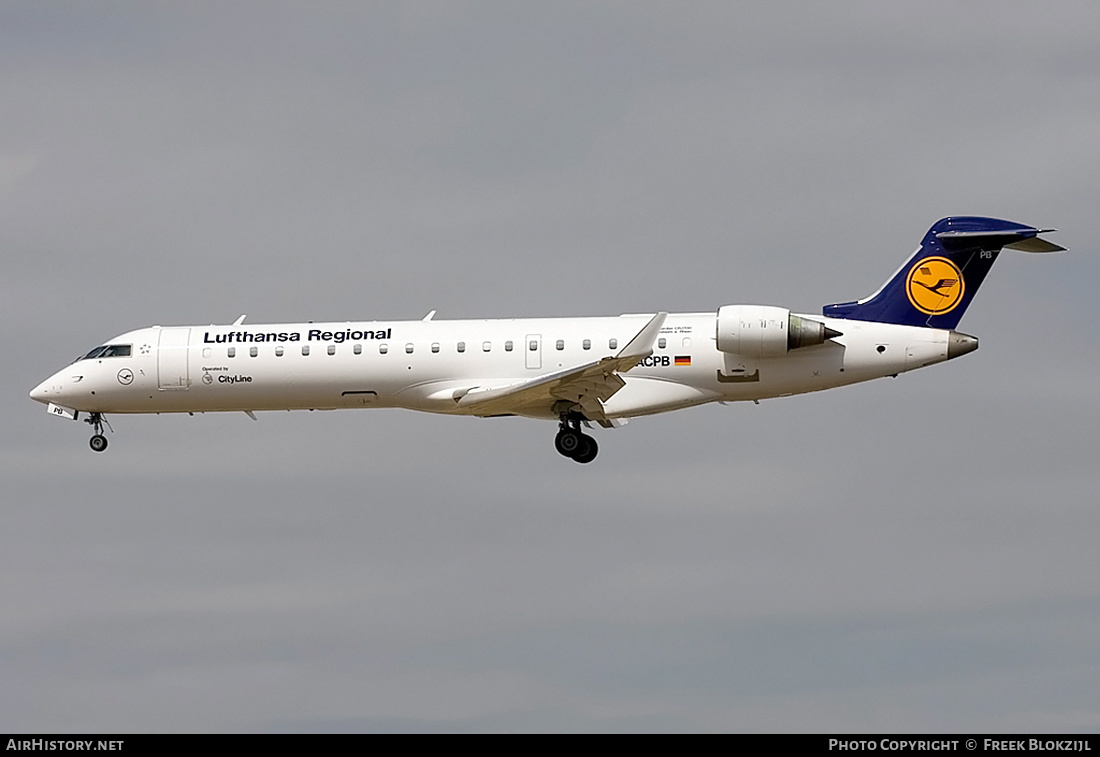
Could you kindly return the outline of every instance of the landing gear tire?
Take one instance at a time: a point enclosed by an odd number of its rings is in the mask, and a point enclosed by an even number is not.
[[[596,457],[598,453],[598,445],[595,439],[586,435],[581,435],[582,441],[582,446],[571,458],[578,463],[585,464],[592,462]]]
[[[109,429],[111,428],[105,417],[100,412],[91,412],[85,422],[91,425],[94,433],[89,442],[91,449],[96,452],[102,452],[107,448],[108,444],[107,438],[102,433],[104,424]]]
[[[578,431],[571,429],[560,430],[555,439],[555,447],[559,453],[579,463],[586,464],[592,462],[598,454],[598,445],[595,439]]]
[[[555,438],[555,448],[561,455],[572,458],[576,455],[581,446],[585,435],[571,429],[564,429],[559,431]]]
[[[598,446],[595,440],[581,431],[581,424],[584,420],[583,416],[576,412],[571,412],[566,409],[561,412],[559,430],[555,438],[555,449],[562,455],[582,464],[586,464],[592,462],[598,454]]]

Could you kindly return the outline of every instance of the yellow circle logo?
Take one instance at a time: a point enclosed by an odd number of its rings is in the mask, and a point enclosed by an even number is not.
[[[958,305],[964,295],[965,287],[961,271],[952,261],[941,257],[931,257],[919,261],[909,272],[906,285],[908,297],[913,306],[923,313],[931,315],[940,315],[951,311]]]

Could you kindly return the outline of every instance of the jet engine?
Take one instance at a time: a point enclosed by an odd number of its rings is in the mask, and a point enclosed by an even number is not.
[[[791,350],[821,344],[827,340],[841,334],[820,322],[792,315],[788,309],[771,306],[745,305],[727,305],[717,310],[717,348],[724,353],[735,354],[750,358],[762,358],[782,356]]]

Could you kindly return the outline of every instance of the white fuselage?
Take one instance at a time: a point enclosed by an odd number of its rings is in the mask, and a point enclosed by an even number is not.
[[[89,413],[143,413],[396,407],[447,414],[482,415],[487,413],[459,404],[456,392],[520,382],[614,354],[647,324],[653,314],[600,317],[447,321],[443,320],[172,327],[152,327],[124,333],[109,343],[130,346],[130,355],[84,358],[57,372],[31,392],[33,399]],[[618,419],[655,413],[716,401],[754,400],[815,391],[896,374],[949,359],[952,331],[806,315],[842,335],[777,357],[746,359],[717,350],[715,312],[667,315],[650,355],[621,376],[626,384],[603,403],[604,417]],[[512,414],[556,419],[551,407],[522,405],[493,415]]]

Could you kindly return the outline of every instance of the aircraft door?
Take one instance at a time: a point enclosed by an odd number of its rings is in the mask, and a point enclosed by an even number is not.
[[[541,344],[541,335],[537,334],[530,334],[525,337],[524,351],[527,369],[541,369],[542,365]]]
[[[158,388],[164,390],[187,389],[190,385],[188,369],[188,348],[190,328],[161,328],[159,336],[159,341],[157,354]]]

